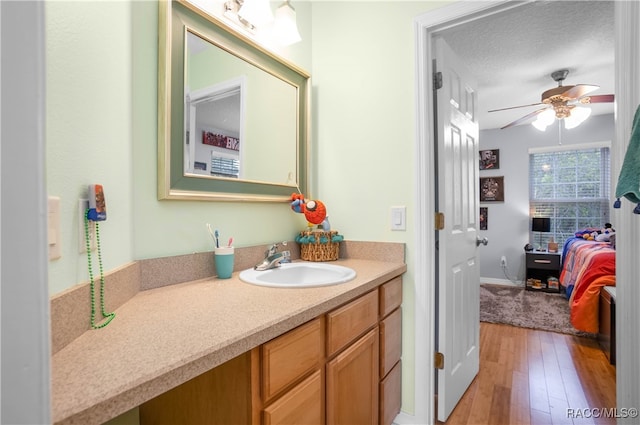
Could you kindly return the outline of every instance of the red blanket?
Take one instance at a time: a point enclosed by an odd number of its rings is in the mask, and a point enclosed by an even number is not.
[[[601,287],[606,285],[611,286],[615,286],[615,252],[612,248],[604,249],[600,247],[587,253],[582,257],[582,262],[574,264],[574,272],[577,268],[577,273],[572,293],[570,298],[571,320],[572,324],[576,329],[592,333],[597,333],[599,328],[598,312],[599,308],[599,296]]]
[[[575,286],[578,282],[585,270],[585,266],[589,264],[592,256],[601,251],[610,252],[615,252],[609,243],[605,242],[588,241],[581,238],[572,238],[566,241],[563,250],[563,268],[561,272],[560,279],[561,284],[566,288],[567,297],[571,296]]]

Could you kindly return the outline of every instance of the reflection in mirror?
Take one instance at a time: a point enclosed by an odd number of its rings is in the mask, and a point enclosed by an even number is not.
[[[187,31],[186,47],[185,116],[185,126],[188,130],[185,145],[185,177],[233,178],[281,184],[286,184],[289,177],[296,174],[297,166],[296,88],[282,80],[275,78],[243,60],[227,52],[191,31]]]
[[[299,190],[306,194],[309,185],[310,77],[306,72],[262,47],[187,0],[161,0],[159,4],[158,141],[158,199],[289,202],[291,193]]]

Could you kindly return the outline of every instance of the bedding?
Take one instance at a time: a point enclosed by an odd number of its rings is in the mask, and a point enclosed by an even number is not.
[[[615,250],[609,242],[589,241],[579,237],[567,239],[563,247],[563,264],[560,276],[560,283],[564,288],[566,295],[569,300],[571,320],[572,324],[576,329],[597,334],[599,325],[598,318],[599,293],[602,286],[615,286]]]

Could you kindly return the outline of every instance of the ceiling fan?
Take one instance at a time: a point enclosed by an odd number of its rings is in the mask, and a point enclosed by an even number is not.
[[[541,96],[541,102],[531,104],[492,110],[488,112],[494,112],[524,107],[540,105],[546,105],[542,108],[534,111],[500,128],[505,129],[525,122],[535,117],[537,118],[532,124],[537,128],[542,131],[556,119],[565,119],[565,128],[571,128],[575,127],[585,120],[591,114],[591,109],[579,105],[595,103],[610,103],[614,101],[614,95],[612,94],[589,96],[587,94],[597,90],[600,86],[581,84],[575,85],[563,86],[562,83],[566,78],[569,72],[566,68],[551,73],[551,78],[558,83],[558,87],[544,91]]]

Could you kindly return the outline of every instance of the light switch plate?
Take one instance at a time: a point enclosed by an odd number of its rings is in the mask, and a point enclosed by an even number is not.
[[[392,206],[391,209],[390,226],[391,230],[398,230],[402,231],[406,230],[406,206]]]

